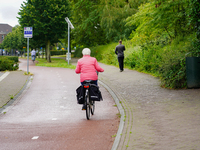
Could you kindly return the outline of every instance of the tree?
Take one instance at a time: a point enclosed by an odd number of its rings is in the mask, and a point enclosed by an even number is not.
[[[23,27],[33,27],[33,37],[32,39],[34,44],[39,47],[45,44],[46,45],[47,61],[51,62],[50,50],[50,46],[54,44],[55,43],[59,42],[59,39],[62,39],[67,33],[68,25],[66,21],[65,22],[65,17],[70,17],[70,10],[69,1],[67,0],[27,0],[27,2],[24,2],[21,6],[20,12],[18,13],[20,17],[18,17],[20,25]]]
[[[193,43],[193,49],[194,49],[193,51],[199,55],[200,53],[200,18],[199,20],[200,16],[200,4],[199,0],[191,0],[190,3],[190,5],[188,13],[190,19],[188,20],[190,21],[189,24],[193,26],[194,26],[194,28],[196,31],[196,39]]]
[[[26,42],[24,38],[23,31],[22,27],[17,25],[18,26],[13,27],[12,32],[8,33],[8,34],[5,38],[2,44],[4,47],[5,48],[10,52],[11,48],[12,49],[22,50],[23,48],[26,44]]]
[[[187,26],[188,18],[186,15],[186,8],[188,7],[189,1],[187,0],[181,1],[183,0],[151,0],[151,3],[147,3],[144,5],[139,6],[139,10],[136,14],[132,16],[127,19],[127,25],[137,25],[137,27],[136,32],[133,33],[133,37],[138,38],[139,41],[144,41],[142,42],[150,41],[154,40],[162,35],[166,35],[167,36],[172,40],[180,36],[184,36],[188,34],[189,30],[190,32],[189,26]]]
[[[97,44],[105,44],[106,42],[104,29],[100,26],[100,18],[102,10],[101,10],[99,6],[100,4],[100,0],[74,0],[72,1],[73,7],[73,23],[75,27],[75,28],[72,32],[74,37],[75,36],[76,37],[75,40],[77,44],[87,46],[93,46]]]
[[[132,31],[133,30],[135,30],[135,25],[127,26],[125,26],[127,17],[131,16],[137,12],[139,6],[147,1],[148,0],[101,0],[102,8],[101,23],[101,27],[105,29],[107,39],[111,39],[111,41],[117,41],[120,39],[128,38]]]

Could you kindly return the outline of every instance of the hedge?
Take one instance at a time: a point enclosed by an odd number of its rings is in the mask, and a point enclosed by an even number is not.
[[[7,57],[3,56],[0,56],[0,71],[5,71],[6,70],[13,71],[18,69],[19,67],[18,62],[17,64],[18,60],[18,56],[16,59],[16,57],[8,56],[10,57],[5,56]]]
[[[56,55],[67,55],[65,54],[69,51],[65,50],[51,50],[50,53],[51,51],[51,56]]]
[[[18,56],[0,56],[0,58],[6,58],[10,60],[12,60],[17,63],[19,62]]]

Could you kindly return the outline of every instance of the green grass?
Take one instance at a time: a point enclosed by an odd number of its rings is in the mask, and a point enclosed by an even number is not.
[[[10,99],[14,99],[14,96],[13,95],[9,95],[10,97]]]
[[[114,134],[116,135],[112,135],[112,137],[116,137],[118,135]]]
[[[40,66],[51,67],[66,68],[75,69],[76,66],[75,66],[71,64],[68,65],[68,62],[66,60],[58,58],[51,58],[51,63],[47,62],[47,60],[45,59],[38,58],[35,60],[39,62],[35,64],[37,65],[35,66]]]

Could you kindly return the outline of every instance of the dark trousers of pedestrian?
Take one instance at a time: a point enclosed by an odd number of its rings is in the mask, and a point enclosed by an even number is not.
[[[124,66],[124,57],[118,57],[118,59],[120,71],[123,71],[124,69],[123,70]]]

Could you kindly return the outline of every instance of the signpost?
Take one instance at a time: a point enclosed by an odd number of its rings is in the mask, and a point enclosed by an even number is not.
[[[68,63],[69,65],[70,55],[69,57],[70,43],[70,28],[73,29],[74,29],[74,27],[70,21],[68,17],[65,18],[65,19],[68,24],[68,52],[67,57]]]
[[[24,38],[27,38],[27,74],[29,74],[29,38],[32,38],[33,34],[33,28],[31,27],[24,27]]]

